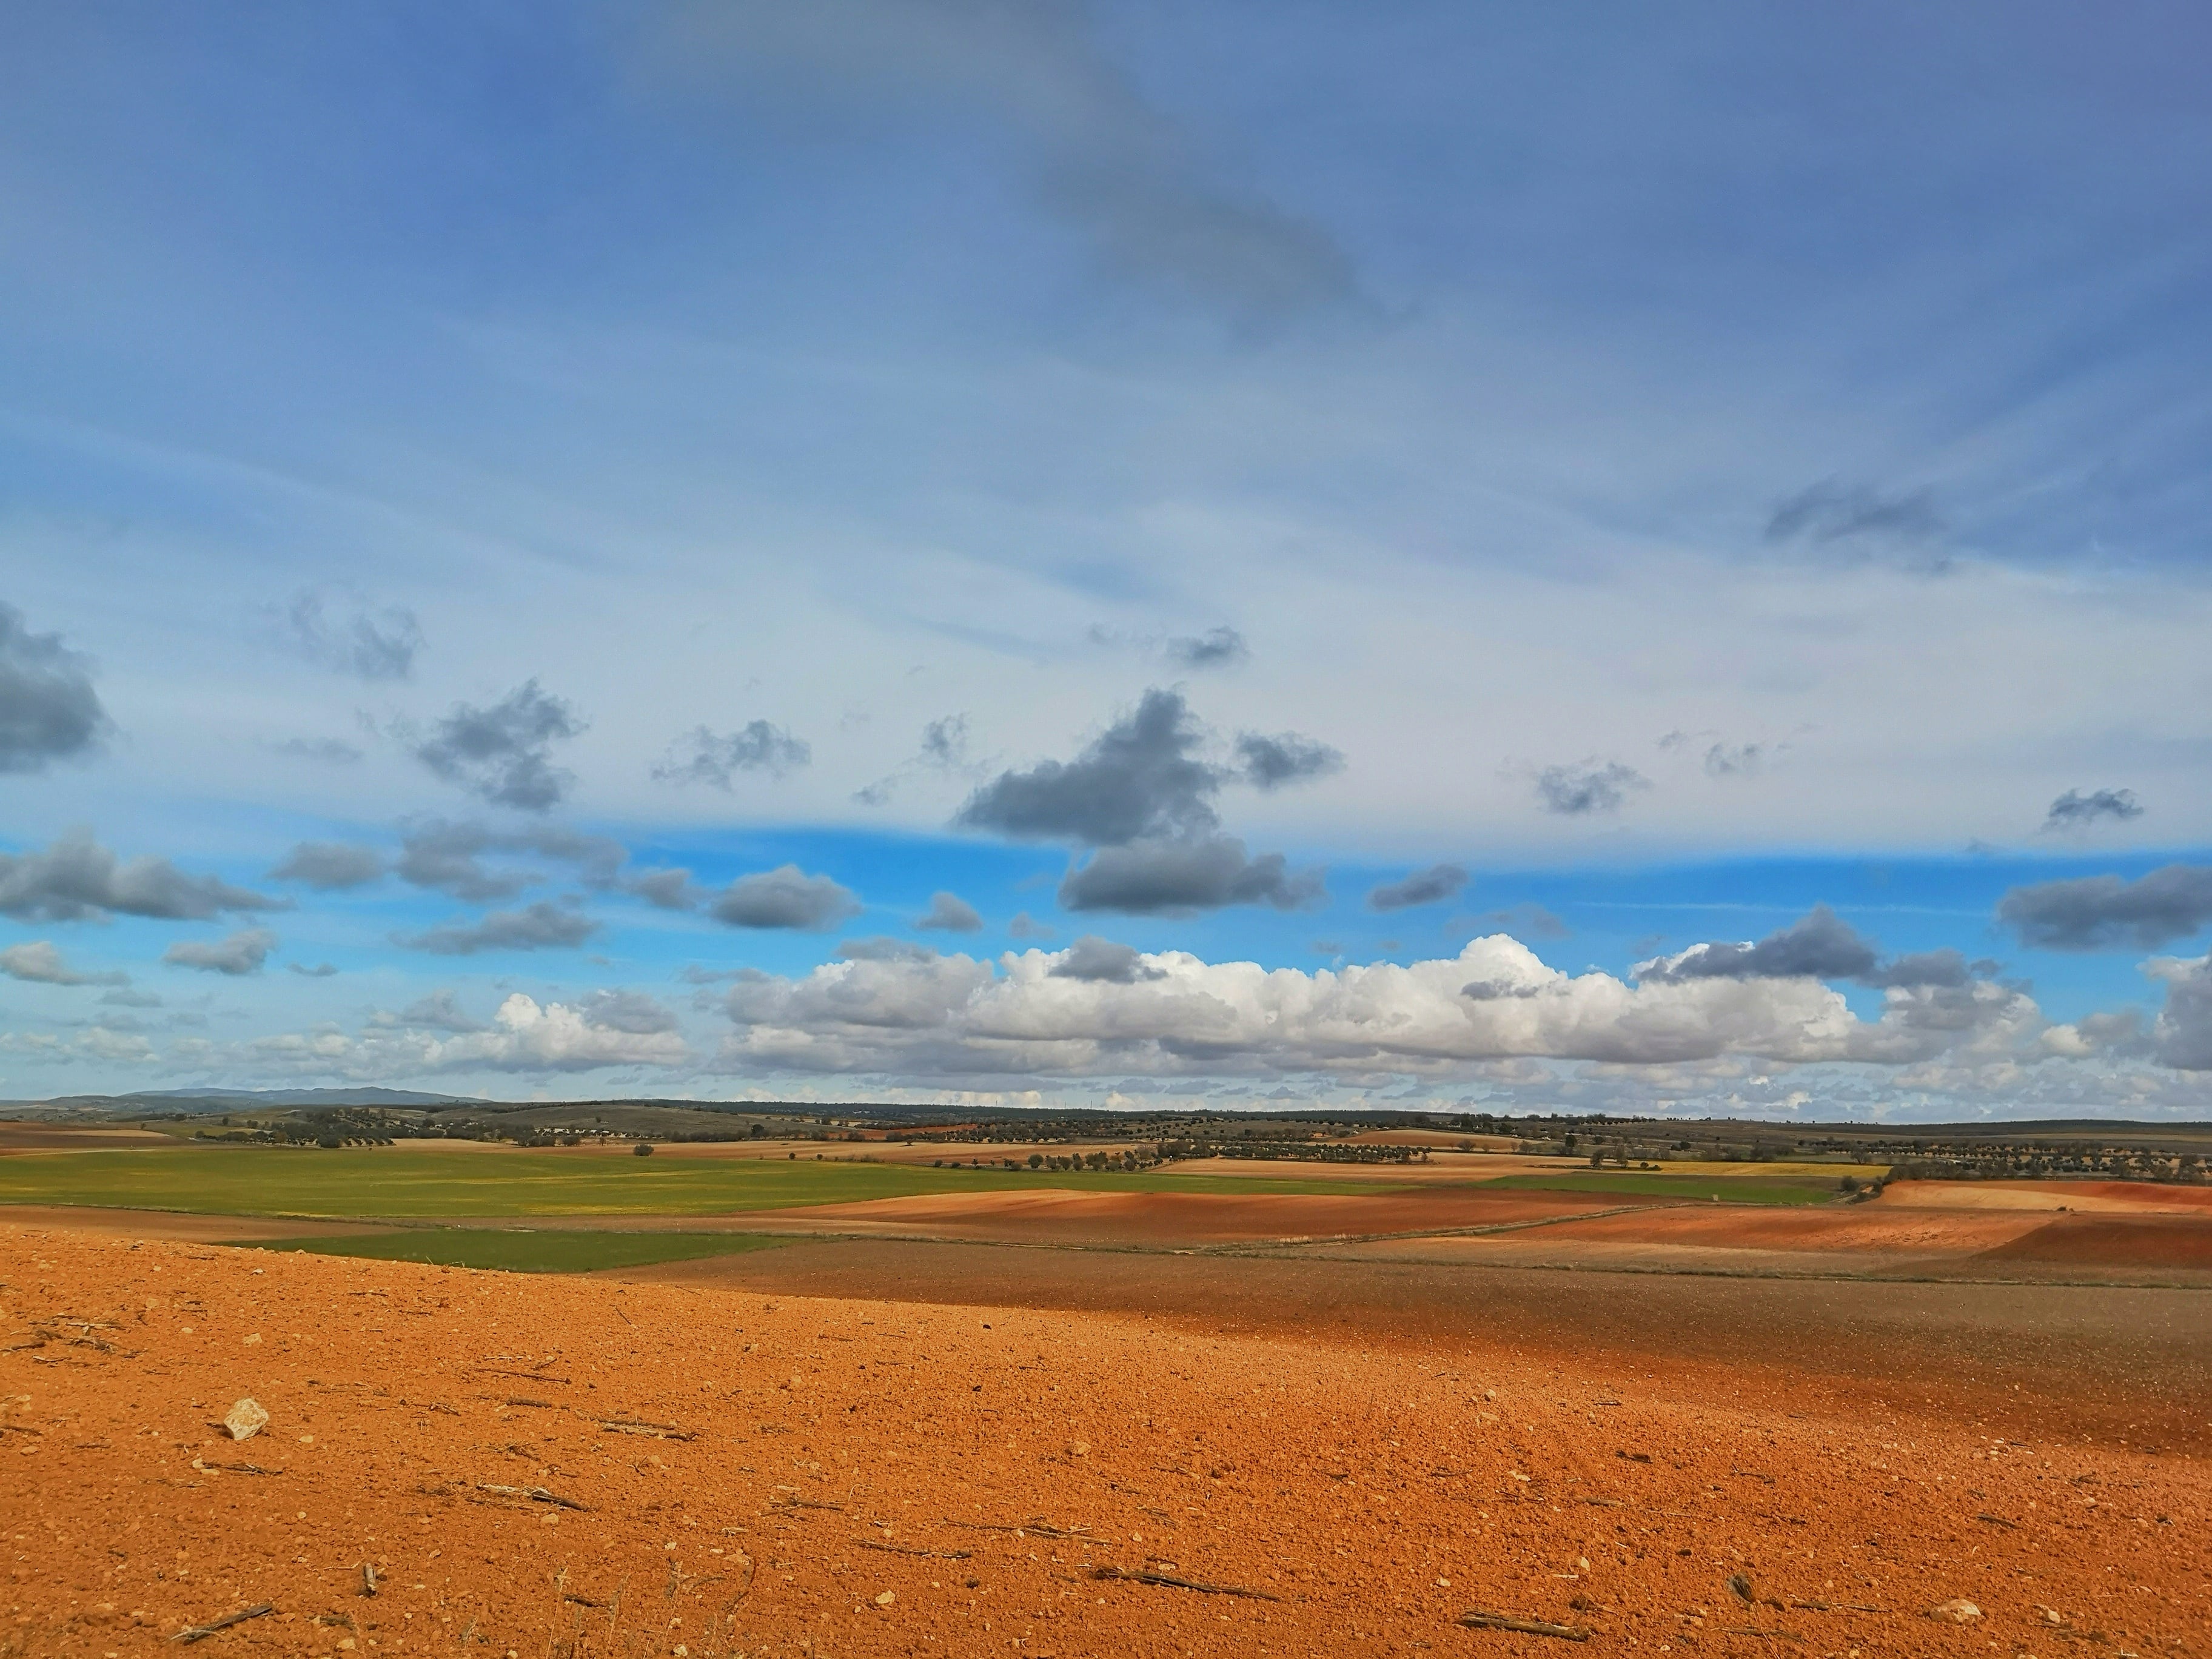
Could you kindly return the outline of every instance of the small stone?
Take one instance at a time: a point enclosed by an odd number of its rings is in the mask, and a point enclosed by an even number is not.
[[[223,1419],[223,1425],[234,1441],[244,1441],[261,1431],[270,1421],[269,1413],[253,1399],[247,1397],[238,1400]]]
[[[247,1334],[242,1340],[243,1344],[248,1346],[255,1346],[259,1344],[262,1339],[258,1332]]]
[[[1066,1447],[1066,1455],[1072,1458],[1081,1458],[1087,1457],[1090,1449],[1088,1443],[1081,1440],[1069,1442]]]
[[[1981,1611],[1976,1604],[1962,1598],[1954,1598],[1929,1609],[1929,1616],[1962,1625],[1978,1620],[1982,1616]]]
[[[879,1607],[890,1607],[896,1600],[896,1592],[886,1590],[878,1594],[874,1599],[875,1604]]]

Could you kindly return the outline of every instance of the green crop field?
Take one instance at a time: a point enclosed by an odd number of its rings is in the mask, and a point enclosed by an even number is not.
[[[1500,1177],[1479,1183],[1486,1188],[1657,1198],[1685,1201],[1709,1201],[1794,1206],[1832,1202],[1841,1196],[1837,1181],[1742,1176],[1716,1176],[1635,1172],[1582,1174],[1565,1172]]]
[[[245,1248],[526,1273],[578,1273],[745,1253],[789,1243],[788,1238],[752,1234],[422,1229],[385,1234],[244,1243]]]
[[[635,1214],[688,1215],[776,1209],[939,1194],[1051,1188],[1093,1191],[1281,1193],[1372,1193],[1372,1183],[1176,1175],[1171,1172],[1091,1173],[962,1170],[834,1161],[616,1157],[586,1152],[501,1152],[382,1148],[303,1149],[238,1146],[33,1154],[0,1158],[0,1203],[135,1207],[193,1212],[353,1218],[438,1218]]]

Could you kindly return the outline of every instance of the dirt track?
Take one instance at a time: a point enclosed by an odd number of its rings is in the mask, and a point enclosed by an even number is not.
[[[204,1654],[684,1655],[1557,1652],[1547,1638],[1459,1630],[1454,1617],[1472,1607],[1592,1628],[1591,1650],[1938,1654],[2201,1651],[2208,1626],[2205,1469],[2194,1456],[1996,1431],[1976,1379],[1886,1402],[1848,1377],[1796,1378],[1561,1347],[1540,1327],[1483,1338],[1411,1328],[1384,1346],[1320,1328],[1226,1336],[1135,1314],[1054,1314],[512,1276],[16,1231],[0,1232],[0,1391],[9,1396],[0,1510],[14,1557],[0,1653],[154,1653],[181,1629],[266,1601],[274,1611],[223,1630]],[[268,1431],[235,1447],[208,1425],[248,1392],[273,1414]],[[1092,1576],[1102,1566],[1264,1592],[1265,1600]],[[1960,1596],[1983,1615],[1960,1626],[1925,1613]],[[2080,1388],[2124,1394],[2128,1380],[2081,1376]]]

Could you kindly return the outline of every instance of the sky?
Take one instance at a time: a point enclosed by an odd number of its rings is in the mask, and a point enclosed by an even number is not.
[[[1795,1118],[2212,1117],[2212,22],[2191,6],[1618,7],[941,0],[172,8],[10,7],[0,128],[0,1095],[376,1085],[499,1096],[1729,1114]]]

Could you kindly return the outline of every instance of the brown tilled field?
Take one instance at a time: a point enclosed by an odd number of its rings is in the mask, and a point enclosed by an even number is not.
[[[1820,1655],[2190,1653],[2212,1641],[2203,1384],[2212,1346],[2197,1292],[1754,1282],[1491,1272],[1449,1277],[1409,1267],[830,1241],[651,1271],[672,1283],[526,1277],[18,1228],[0,1230],[1,1540],[12,1551],[0,1653],[148,1655],[203,1630],[204,1654],[569,1656],[1548,1653],[1564,1650]],[[246,1395],[268,1410],[268,1427],[240,1443],[216,1425]],[[1142,1285],[1083,1278],[1119,1267],[1150,1274]]]

